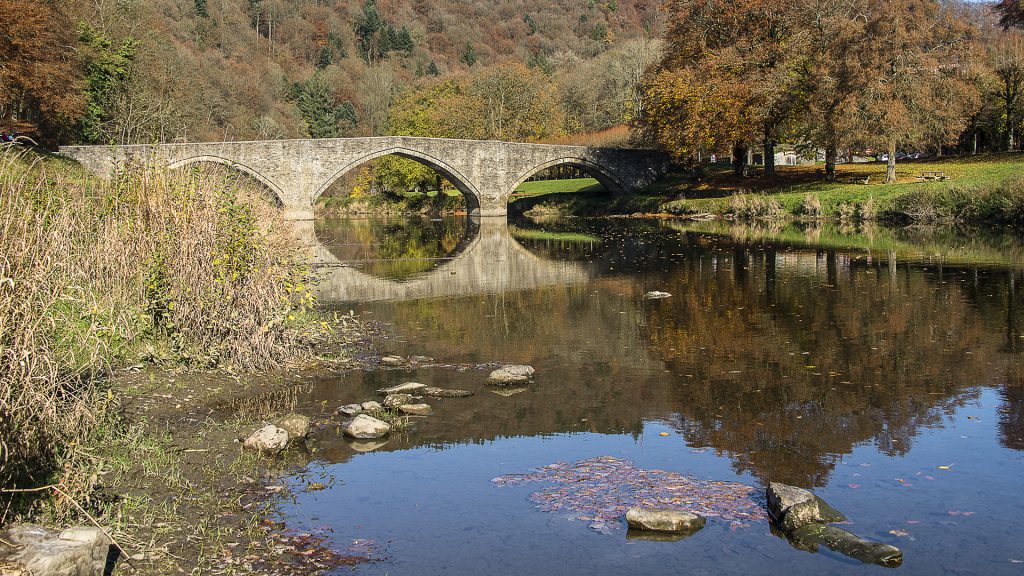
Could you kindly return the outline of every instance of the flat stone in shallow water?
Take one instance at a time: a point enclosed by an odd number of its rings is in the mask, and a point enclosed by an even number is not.
[[[399,410],[405,414],[421,416],[428,416],[433,413],[432,408],[426,404],[404,404],[399,407]]]
[[[252,433],[243,443],[244,447],[268,454],[277,454],[285,448],[289,440],[289,435],[287,431],[272,424],[270,424]]]
[[[12,526],[0,534],[0,573],[29,576],[43,575],[52,576],[102,576],[105,572],[111,542],[100,529],[92,527],[77,527],[59,531],[32,524]]]
[[[444,389],[436,387],[426,387],[420,390],[419,389],[419,394],[426,396],[437,398],[456,398],[473,396],[474,392],[465,390],[451,389]]]
[[[348,416],[352,417],[357,415],[367,410],[360,404],[350,404],[342,406],[338,409],[338,413]]]
[[[489,375],[488,384],[500,386],[505,386],[520,385],[532,381],[535,371],[533,367],[526,365],[508,365],[495,370]]]
[[[383,411],[383,406],[379,403],[375,401],[366,401],[368,402],[363,402],[360,406],[364,412],[371,413],[375,413]]]
[[[390,424],[365,414],[359,414],[352,421],[346,424],[343,430],[344,434],[350,437],[358,439],[375,439],[380,438],[388,434],[390,430]]]
[[[627,511],[626,518],[629,528],[634,529],[662,532],[681,533],[693,533],[704,527],[706,519],[699,515],[687,511],[670,509],[633,507]]]
[[[402,366],[406,364],[406,360],[399,356],[386,356],[381,358],[380,363],[384,366],[396,367],[397,366]]]
[[[795,547],[816,553],[818,545],[824,545],[833,550],[865,563],[875,564],[888,567],[894,567],[902,564],[903,556],[901,549],[891,545],[867,540],[840,528],[823,524],[808,524],[797,529],[790,534],[790,540]]]
[[[424,384],[411,382],[401,384],[381,389],[377,391],[380,395],[401,394],[410,394],[419,393],[424,389],[428,387]]]
[[[391,394],[384,399],[383,404],[384,408],[395,409],[406,404],[412,404],[416,398],[409,394]]]

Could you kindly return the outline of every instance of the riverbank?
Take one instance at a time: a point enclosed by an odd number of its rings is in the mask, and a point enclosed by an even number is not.
[[[54,526],[96,523],[110,534],[142,574],[203,572],[237,563],[241,553],[252,549],[259,562],[273,562],[312,542],[288,543],[289,535],[269,536],[280,528],[270,520],[275,473],[301,463],[301,444],[277,461],[241,450],[237,438],[279,409],[302,379],[300,369],[346,369],[359,363],[353,358],[368,330],[356,318],[318,311],[311,287],[314,277],[290,226],[251,183],[216,168],[169,173],[140,170],[107,182],[91,177],[74,164],[55,157],[4,151],[0,161],[0,526],[28,520]],[[309,573],[309,565],[289,560],[299,573]]]
[[[826,219],[857,220],[887,220],[902,223],[925,224],[967,223],[1024,226],[1024,179],[1019,175],[1024,157],[1017,153],[900,162],[898,166],[899,182],[884,185],[885,163],[848,164],[837,167],[837,180],[829,184],[820,179],[817,166],[780,166],[775,177],[739,178],[724,168],[710,171],[697,181],[685,174],[671,174],[638,194],[612,198],[595,188],[596,180],[571,181],[560,189],[552,182],[526,182],[517,193],[519,210],[583,216],[640,214],[693,218],[729,218],[745,220]],[[942,172],[945,180],[925,180],[917,177],[928,172]]]

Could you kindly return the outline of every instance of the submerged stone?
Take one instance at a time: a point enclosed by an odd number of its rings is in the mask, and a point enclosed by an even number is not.
[[[428,387],[424,384],[411,382],[401,384],[381,389],[377,391],[380,395],[401,394],[409,394],[418,393]]]
[[[380,361],[381,365],[393,367],[398,366],[402,366],[406,364],[406,360],[399,356],[386,356],[382,357]]]
[[[304,438],[309,434],[311,422],[309,417],[295,413],[290,413],[275,420],[273,424],[287,432],[290,439]]]
[[[287,431],[273,424],[269,424],[252,433],[243,443],[244,447],[268,454],[276,454],[282,451],[286,446],[289,440],[289,435]]]
[[[0,534],[0,573],[17,575],[84,576],[104,576],[111,540],[97,527],[75,527],[59,531],[32,524],[24,524],[10,527]]]
[[[367,410],[360,404],[350,404],[342,406],[338,409],[338,413],[351,417],[359,414]]]
[[[489,375],[488,384],[500,386],[508,386],[528,383],[533,379],[535,372],[533,367],[526,365],[506,365],[494,371]]]
[[[349,443],[353,450],[362,453],[370,452],[379,449],[389,442],[386,440],[351,440]]]
[[[627,510],[626,517],[627,523],[630,529],[675,533],[693,533],[704,527],[706,520],[703,516],[687,511],[661,508],[650,508],[634,507]]]
[[[510,397],[517,394],[524,392],[528,390],[528,388],[522,387],[517,387],[513,388],[504,388],[491,390],[491,392],[500,396],[506,397]]]
[[[451,389],[444,389],[436,387],[426,387],[418,391],[421,395],[437,398],[451,398],[468,397],[474,395],[474,392],[465,390]]]
[[[823,545],[835,551],[865,563],[875,564],[887,567],[901,566],[903,558],[902,551],[896,547],[888,544],[867,540],[847,531],[834,526],[819,523],[805,525],[793,531],[789,536],[795,547],[814,552],[817,551],[818,545]]]
[[[346,436],[358,439],[376,439],[384,436],[389,433],[391,426],[385,422],[365,414],[360,414],[345,426],[343,431]]]

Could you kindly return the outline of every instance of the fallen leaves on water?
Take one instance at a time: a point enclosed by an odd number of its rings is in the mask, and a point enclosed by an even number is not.
[[[890,534],[900,537],[910,537],[911,535],[910,533],[904,530],[900,529],[894,529],[889,531]]]
[[[549,465],[528,474],[505,475],[492,480],[497,486],[509,486],[532,482],[546,482],[552,485],[531,494],[530,499],[543,512],[566,514],[569,519],[588,522],[591,528],[606,535],[623,526],[622,519],[629,508],[635,506],[684,510],[727,522],[734,528],[766,520],[762,503],[756,500],[760,492],[753,487],[739,483],[703,480],[673,472],[638,468],[631,461],[606,456],[570,463],[561,462]]]

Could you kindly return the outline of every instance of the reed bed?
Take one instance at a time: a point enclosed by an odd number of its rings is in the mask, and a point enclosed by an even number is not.
[[[329,327],[316,319],[301,247],[276,211],[247,180],[209,167],[168,173],[139,166],[108,182],[91,178],[71,163],[3,149],[0,153],[0,490],[0,521],[39,500],[13,490],[57,484],[72,492],[69,499],[86,500],[96,481],[95,461],[78,448],[115,418],[116,398],[104,381],[113,368],[145,362],[164,362],[193,367],[244,371],[265,369],[300,360]]]

